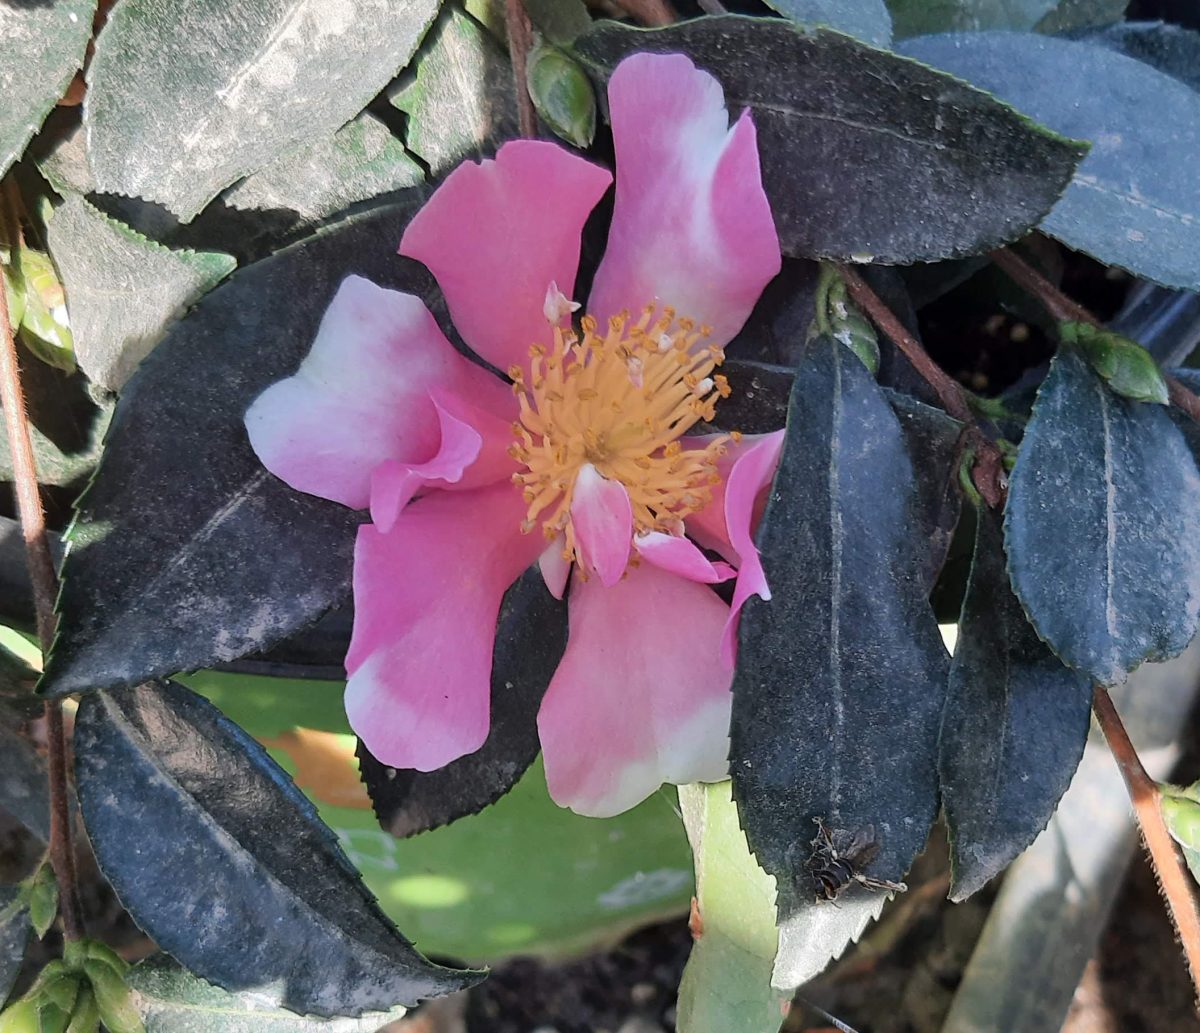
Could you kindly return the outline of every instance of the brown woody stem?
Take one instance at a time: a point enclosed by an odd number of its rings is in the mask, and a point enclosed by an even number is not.
[[[49,547],[20,376],[14,333],[10,320],[6,291],[0,282],[0,397],[12,460],[14,485],[34,597],[38,635],[43,655],[49,652],[55,629],[54,605],[57,588],[57,577]],[[84,932],[78,895],[67,774],[66,741],[61,702],[47,699],[44,706],[47,730],[50,825],[49,853],[59,890],[60,910],[65,938],[72,940],[81,938]],[[8,225],[4,237],[12,243],[18,240],[19,226]]]
[[[919,375],[932,386],[947,413],[962,423],[975,452],[972,480],[989,507],[995,508],[1003,503],[1006,491],[1003,457],[996,446],[980,429],[962,388],[932,360],[921,344],[904,326],[899,319],[856,271],[845,264],[835,264],[852,299],[893,342],[909,360]]]
[[[1148,854],[1181,944],[1197,996],[1200,999],[1200,920],[1190,878],[1162,816],[1160,804],[1161,795],[1157,785],[1144,768],[1131,742],[1109,694],[1103,686],[1095,685],[1093,697],[1093,710],[1126,784]]]
[[[1103,326],[1098,317],[1066,295],[1055,285],[1012,250],[1006,248],[991,252],[989,257],[1016,283],[1029,293],[1037,297],[1051,317],[1060,322],[1066,321],[1083,323],[1096,327]],[[1163,375],[1166,381],[1170,403],[1185,412],[1195,421],[1200,422],[1200,399],[1179,381],[1164,371]]]
[[[645,26],[652,27],[662,27],[673,24],[679,19],[668,0],[616,0],[620,7]]]
[[[506,27],[510,58],[513,71],[514,89],[517,104],[519,131],[522,137],[533,138],[537,132],[536,113],[529,93],[526,74],[527,56],[532,46],[532,27],[522,0],[505,0]]]

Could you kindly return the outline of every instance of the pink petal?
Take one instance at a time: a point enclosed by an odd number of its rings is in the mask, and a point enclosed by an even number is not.
[[[739,557],[740,561],[732,602],[721,644],[721,659],[728,669],[732,669],[735,661],[738,617],[746,600],[755,593],[765,600],[772,597],[753,537],[758,518],[756,506],[761,493],[773,480],[783,445],[784,430],[763,436],[737,458],[725,484],[724,511],[730,540]]]
[[[444,293],[456,327],[473,350],[501,370],[527,362],[529,345],[551,340],[543,307],[551,281],[571,295],[578,267],[581,231],[588,215],[611,183],[611,173],[547,142],[522,140],[506,143],[492,160],[463,163],[446,179],[404,231],[399,252],[422,262],[434,273]]]
[[[479,748],[487,737],[493,643],[501,598],[509,586],[534,560],[545,545],[540,535],[521,535],[519,528],[526,509],[520,493],[509,483],[467,492],[434,492],[404,508],[387,534],[370,525],[359,528],[354,569],[355,625],[346,664],[349,676],[344,704],[352,727],[379,760],[390,766],[431,771]]]
[[[678,784],[727,778],[731,674],[719,663],[719,638],[729,608],[708,588],[646,564],[634,569],[613,588],[576,578],[570,595],[570,629],[567,649],[542,703],[538,723],[550,793],[556,802],[582,814],[603,818],[627,810],[654,792],[664,782]]]
[[[561,533],[539,557],[539,568],[547,588],[554,598],[561,600],[564,595],[571,568],[571,562],[564,557],[565,545],[565,538]]]
[[[695,544],[686,538],[659,532],[649,532],[635,536],[634,545],[641,557],[661,569],[695,582],[711,584],[723,582],[735,576],[737,572],[726,563],[712,563]]]
[[[755,130],[748,111],[730,129],[721,85],[682,55],[633,54],[618,66],[607,87],[618,170],[616,198],[607,251],[595,279],[588,311],[602,320],[626,307],[634,314],[655,300],[712,329],[711,342],[724,345],[740,330],[763,289],[781,268],[780,248],[768,202],[762,188]]]
[[[380,287],[363,278],[351,275],[343,281],[324,315],[312,347],[296,374],[267,388],[250,407],[244,418],[252,446],[266,467],[295,489],[361,509],[369,504],[372,471],[383,461],[420,462],[435,454],[440,436],[438,417],[428,391],[441,387],[495,409],[506,390],[499,380],[455,351],[419,298]]]
[[[468,490],[509,478],[516,467],[505,451],[513,439],[510,423],[452,396],[435,396],[433,400],[439,423],[441,438],[436,454],[424,463],[404,463],[391,459],[382,463],[372,472],[370,506],[371,520],[382,533],[389,531],[399,513],[420,490],[426,487]],[[466,419],[454,414],[450,409],[457,409]]]
[[[632,525],[632,507],[627,491],[621,482],[603,477],[591,463],[584,463],[576,477],[570,511],[580,556],[586,567],[598,575],[603,585],[612,586],[620,580],[628,564],[631,547]]]

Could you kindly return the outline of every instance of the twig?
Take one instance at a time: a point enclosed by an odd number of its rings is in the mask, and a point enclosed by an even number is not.
[[[1004,248],[990,252],[989,257],[1017,284],[1038,298],[1054,320],[1084,323],[1097,327],[1103,326],[1098,317],[1066,295],[1061,290],[1012,250]]]
[[[1003,503],[1006,492],[1006,481],[1002,456],[998,448],[980,429],[963,388],[933,361],[923,347],[857,272],[844,264],[835,264],[852,299],[895,344],[909,360],[920,376],[932,386],[947,413],[962,423],[975,451],[972,479],[980,494],[990,507],[995,508]]]
[[[519,131],[522,137],[535,138],[537,130],[536,113],[528,89],[526,73],[527,57],[532,45],[532,27],[522,0],[505,0],[506,27],[518,114]]]
[[[1030,265],[1014,251],[1006,248],[990,252],[990,258],[1016,283],[1038,299],[1051,317],[1060,322],[1066,321],[1083,323],[1100,328],[1102,324],[1098,317],[1066,295],[1055,285]],[[1185,412],[1196,422],[1200,422],[1200,398],[1175,378],[1163,371],[1171,404]]]
[[[644,25],[651,27],[664,27],[675,23],[679,19],[668,0],[617,0],[618,5]]]
[[[3,409],[12,460],[14,484],[35,604],[37,627],[43,655],[49,654],[55,628],[54,605],[57,587],[57,577],[48,542],[35,465],[13,331],[8,308],[6,292],[0,284],[0,405]],[[61,703],[50,699],[43,704],[47,727],[50,816],[50,856],[58,887],[64,934],[69,941],[81,938],[84,931],[79,903],[67,779],[66,744]],[[4,237],[15,242],[20,226],[10,227]]]
[[[1106,689],[1096,684],[1093,694],[1093,710],[1126,784],[1149,857],[1184,952],[1196,993],[1200,998],[1200,919],[1188,874],[1163,819],[1160,806],[1160,790],[1143,767]]]
[[[698,6],[706,13],[712,15],[728,14],[728,8],[719,0],[697,0]]]

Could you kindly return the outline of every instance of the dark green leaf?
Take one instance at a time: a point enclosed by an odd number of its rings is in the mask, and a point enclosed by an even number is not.
[[[1088,43],[1108,47],[1145,63],[1185,83],[1195,89],[1200,89],[1200,32],[1161,22],[1122,22],[1083,37]]]
[[[923,580],[927,593],[932,591],[947,556],[958,523],[961,506],[957,461],[961,453],[962,425],[942,411],[899,392],[884,391],[900,423],[905,447],[912,465],[918,496],[918,518],[919,540],[924,546]]]
[[[728,359],[720,370],[728,379],[731,389],[730,397],[722,400],[717,410],[714,426],[726,431],[736,430],[746,434],[768,433],[780,429],[786,421],[789,400],[795,377],[795,366],[736,359]]]
[[[82,485],[98,463],[112,410],[110,402],[98,406],[88,394],[85,377],[78,374],[71,375],[40,362],[22,362],[22,377],[31,425],[31,434],[39,482],[44,485],[65,486]],[[0,420],[0,479],[12,481],[12,465],[6,428]]]
[[[602,81],[623,57],[636,50],[686,53],[721,81],[730,111],[753,109],[766,188],[785,254],[888,263],[907,263],[981,252],[1022,235],[1042,218],[1065,188],[1082,153],[1077,145],[1041,128],[985,94],[932,70],[829,30],[806,29],[782,20],[711,16],[659,30],[640,30],[604,22],[576,41],[576,52]]]
[[[162,204],[188,222],[226,186],[331,133],[355,116],[409,61],[437,12],[438,0],[368,0],[317,9],[303,0],[186,0],[168,6],[154,0],[127,0],[115,6],[100,37],[88,71],[89,91],[84,113],[90,163],[99,191],[142,197]]]
[[[815,313],[816,294],[820,273],[820,264],[811,260],[784,258],[781,271],[766,287],[742,329],[726,349],[731,362],[746,360],[789,367],[800,363],[811,334]],[[771,430],[781,426],[791,383],[790,376],[778,400],[780,419],[771,424]],[[718,409],[723,415],[732,405],[727,400]]]
[[[803,25],[825,25],[877,47],[887,47],[892,40],[892,19],[883,0],[764,0],[769,8]]]
[[[255,992],[230,993],[193,975],[164,955],[155,955],[137,965],[130,973],[127,981],[134,994],[134,1001],[145,1022],[147,1033],[374,1033],[382,1027],[401,1018],[406,1010],[398,1008],[386,1013],[367,1014],[359,1018],[323,1019],[298,1015],[293,1012],[270,1006]]]
[[[403,146],[378,119],[364,112],[333,134],[298,152],[278,158],[225,193],[223,200],[234,208],[270,211],[283,209],[294,212],[308,223],[315,223],[356,203],[399,190],[420,185],[424,179],[423,171],[408,155]]]
[[[1025,34],[992,32],[923,37],[900,45],[904,53],[969,80],[1064,134],[1092,141],[1093,149],[1077,170],[1073,183],[1040,227],[1073,248],[1157,282],[1193,290],[1200,287],[1200,178],[1196,176],[1194,156],[1200,151],[1200,95],[1175,79],[1110,49],[1079,42]]]
[[[919,520],[919,496],[897,418],[859,360],[835,340],[818,338],[796,375],[783,454],[757,537],[773,598],[749,600],[742,617],[731,731],[731,771],[743,827],[759,863],[777,879],[781,941],[774,982],[789,987],[814,976],[882,906],[882,897],[853,884],[834,904],[815,900],[809,860],[816,818],[838,832],[872,834],[880,849],[865,871],[876,878],[899,881],[924,842],[937,807],[937,737],[949,662],[928,603],[924,567],[926,547],[910,530]]]
[[[926,585],[931,589],[946,558],[958,519],[961,499],[957,484],[956,459],[958,455],[962,426],[944,412],[904,394],[885,388],[885,394],[898,418],[906,447],[916,477],[919,496],[919,529],[928,549],[924,565]],[[716,425],[726,430],[737,429],[744,433],[768,433],[784,425],[796,368],[729,359],[721,368],[728,378],[733,394],[719,406]]]
[[[4,174],[18,157],[57,101],[62,97],[75,73],[82,66],[97,0],[57,0],[53,2],[11,2],[0,4],[0,119],[0,177]]]
[[[581,34],[589,29],[592,23],[587,6],[582,0],[524,0],[524,6],[534,27],[550,41],[559,44],[568,44]]]
[[[1164,660],[1179,653],[1193,639],[1200,617],[1200,475],[1181,432],[1163,406],[1125,400],[1113,394],[1079,354],[1066,347],[1058,353],[1040,390],[1014,468],[1006,511],[1005,538],[1013,586],[1039,634],[1065,662],[1107,685],[1118,683],[1144,660]]]
[[[895,34],[898,39],[931,33],[996,29],[1054,32],[1111,22],[1121,17],[1129,0],[887,0],[895,25]]]
[[[100,867],[139,926],[191,971],[231,991],[256,991],[261,1000],[305,1014],[352,1016],[451,992],[477,982],[478,974],[441,968],[426,961],[386,918],[314,808],[262,747],[202,698],[174,683],[162,682],[119,692],[90,694],[80,705],[75,733],[76,777],[82,814]]]
[[[49,245],[66,290],[78,364],[93,382],[110,391],[118,391],[178,315],[232,271],[236,264],[230,256],[219,253],[169,250],[100,212],[81,197],[72,196],[56,209],[47,231]]]
[[[890,44],[892,32],[891,16],[883,0],[765,0],[768,6],[792,20],[799,23],[811,25],[823,25],[879,47],[885,47]]]
[[[81,503],[65,565],[58,638],[43,683],[52,694],[112,687],[232,660],[268,647],[312,621],[348,596],[356,515],[341,506],[292,491],[265,470],[249,446],[241,414],[266,385],[292,373],[308,351],[325,308],[343,277],[353,272],[424,298],[449,327],[432,279],[424,268],[395,254],[396,244],[419,199],[359,215],[245,270],[205,297],[145,360],[118,404],[101,467]]]
[[[975,552],[951,668],[949,692],[942,724],[939,764],[942,798],[950,834],[952,869],[951,898],[957,901],[972,895],[1027,848],[1046,826],[1079,763],[1088,736],[1092,687],[1087,675],[1067,669],[1034,632],[1009,584],[999,517],[986,507],[978,510]]]
[[[492,665],[492,721],[487,740],[479,750],[430,773],[397,769],[380,764],[360,741],[358,751],[363,779],[382,825],[397,837],[406,837],[481,811],[509,791],[534,761],[540,749],[536,723],[538,708],[567,643],[566,605],[549,594],[536,564],[506,592],[499,616]]]
[[[29,740],[22,732],[22,724],[17,715],[6,707],[0,707],[0,807],[15,818],[32,833],[44,842],[48,842],[50,818],[47,794],[47,774],[45,762]]]
[[[27,911],[20,888],[15,886],[0,885],[0,1009],[4,1005],[20,970],[29,939],[30,925]]]
[[[391,103],[410,117],[405,140],[409,149],[423,159],[434,174],[446,172],[462,158],[483,156],[493,151],[501,140],[517,134],[517,120],[511,66],[502,50],[473,19],[451,6],[446,7],[419,59],[415,77],[391,96]]]

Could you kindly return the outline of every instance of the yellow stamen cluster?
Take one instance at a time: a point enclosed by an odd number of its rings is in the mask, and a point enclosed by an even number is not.
[[[520,406],[520,420],[512,425],[516,439],[509,454],[527,468],[512,478],[522,489],[529,508],[521,529],[528,533],[540,522],[547,540],[565,534],[564,558],[578,559],[570,512],[576,476],[584,463],[591,463],[602,476],[623,483],[631,501],[635,533],[656,530],[679,534],[682,519],[707,505],[719,477],[716,464],[728,438],[715,439],[702,449],[684,449],[678,439],[701,420],[713,421],[717,400],[731,394],[726,378],[713,372],[725,359],[720,348],[702,343],[711,330],[651,305],[632,326],[627,311],[610,319],[604,335],[591,315],[581,319],[582,336],[555,327],[553,349],[532,345],[529,372],[516,365],[509,370]]]

